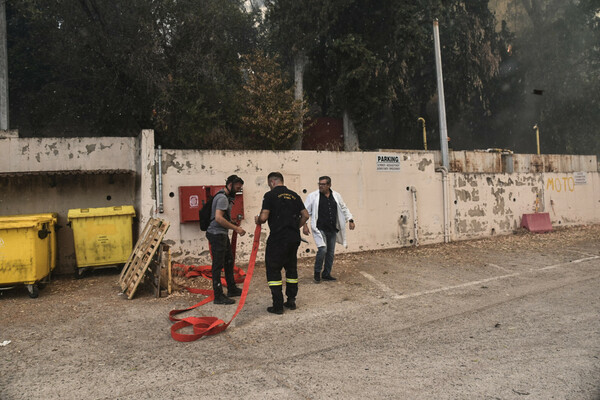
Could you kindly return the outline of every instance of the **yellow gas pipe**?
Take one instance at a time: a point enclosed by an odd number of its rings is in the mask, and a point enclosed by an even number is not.
[[[537,150],[537,154],[540,155],[540,145],[539,132],[539,128],[537,124],[535,124],[533,128],[535,131],[536,129],[536,134]]]

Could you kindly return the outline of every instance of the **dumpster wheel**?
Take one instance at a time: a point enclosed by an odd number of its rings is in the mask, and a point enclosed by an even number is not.
[[[28,290],[30,299],[31,298],[37,298],[39,295],[39,288],[37,284],[27,284],[26,286]]]
[[[77,265],[74,269],[74,277],[75,279],[79,279],[83,278],[85,271],[86,273],[87,268],[83,267],[77,267]]]

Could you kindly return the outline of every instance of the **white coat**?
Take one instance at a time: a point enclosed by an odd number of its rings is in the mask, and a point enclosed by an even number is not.
[[[305,207],[307,210],[310,217],[311,228],[314,240],[317,247],[327,246],[322,234],[317,228],[318,210],[319,206],[320,192],[318,190],[308,195],[305,202]],[[336,242],[341,244],[345,247],[347,247],[346,234],[346,222],[353,218],[353,217],[343,200],[341,195],[331,189],[331,192],[337,204],[337,222],[336,227],[338,230],[336,237]]]

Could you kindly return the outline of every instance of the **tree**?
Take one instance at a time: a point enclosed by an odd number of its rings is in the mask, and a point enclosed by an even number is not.
[[[321,115],[340,116],[345,110],[350,113],[359,130],[361,148],[391,147],[416,147],[420,142],[417,127],[417,118],[427,111],[427,106],[435,97],[436,86],[432,34],[432,20],[438,16],[444,31],[442,56],[445,64],[445,80],[449,83],[447,92],[450,126],[474,114],[484,114],[489,105],[485,88],[487,83],[496,73],[499,61],[494,30],[494,19],[487,7],[487,1],[448,1],[423,0],[415,2],[386,0],[382,1],[325,0],[317,3],[309,2],[289,13],[281,12],[282,5],[269,15],[271,25],[277,27],[273,44],[282,49],[304,46],[311,67],[307,70],[306,89],[311,104],[318,104]],[[271,7],[287,2],[271,2]]]
[[[600,116],[598,112],[600,85],[600,49],[598,45],[600,38],[599,19],[600,6],[597,1],[564,2],[555,0],[522,0],[522,9],[530,19],[530,25],[508,38],[512,50],[503,61],[497,84],[498,91],[494,108],[498,111],[493,126],[497,138],[505,138],[499,142],[521,152],[535,152],[536,148],[533,124],[539,124],[542,153],[559,153],[600,154],[600,142],[598,138],[597,128],[600,124]]]
[[[282,56],[287,63],[293,64],[295,92],[294,90],[294,99],[304,105],[304,74],[308,61],[307,54],[313,47],[317,33],[314,28],[314,22],[318,16],[311,12],[319,9],[319,1],[311,0],[300,2],[291,0],[266,0],[267,11],[266,29],[267,35],[267,49]],[[302,149],[302,136],[298,135],[293,147],[297,149]],[[303,121],[299,121],[299,129],[302,129]],[[271,43],[269,46],[269,38]]]
[[[157,134],[157,143],[180,147],[200,147],[210,145],[206,140],[218,138],[211,131],[225,132],[235,142],[235,131],[239,124],[239,95],[242,85],[239,55],[251,52],[255,46],[254,16],[245,11],[241,0],[208,0],[201,2],[189,0],[137,0],[106,2],[94,0],[65,0],[53,2],[34,0],[20,0],[7,3],[12,123],[25,135],[53,134],[58,135],[108,135],[137,134],[142,128],[154,128]]]
[[[240,1],[207,0],[202,2],[187,0],[169,3],[170,7],[161,11],[160,18],[162,22],[164,61],[162,74],[157,74],[158,79],[156,83],[158,90],[154,109],[156,113],[154,119],[158,131],[172,146],[204,148],[223,145],[227,143],[209,143],[207,135],[215,129],[219,135],[209,135],[212,141],[224,134],[234,141],[240,140],[239,128],[242,109],[241,98],[243,82],[240,56],[251,53],[256,46],[256,32],[253,26],[253,16],[244,11]]]
[[[244,69],[246,76],[246,81],[244,88],[242,122],[246,136],[247,143],[253,148],[265,149],[284,149],[289,148],[297,137],[302,134],[302,122],[305,113],[302,102],[294,99],[294,90],[292,86],[284,77],[281,69],[276,60],[257,51],[250,55],[244,57]]]

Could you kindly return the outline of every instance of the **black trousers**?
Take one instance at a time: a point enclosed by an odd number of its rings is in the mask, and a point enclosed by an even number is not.
[[[295,300],[298,292],[297,252],[300,243],[300,239],[275,239],[270,236],[268,240],[265,255],[266,273],[273,300],[273,306],[280,309],[283,308],[282,273],[282,268],[285,269],[286,281],[286,295],[289,300]]]
[[[210,244],[212,252],[212,277],[213,289],[215,296],[223,293],[221,282],[221,275],[223,268],[225,272],[225,276],[228,288],[231,288],[235,286],[235,282],[233,270],[234,264],[230,240],[228,234],[212,234],[207,232],[206,236]]]

